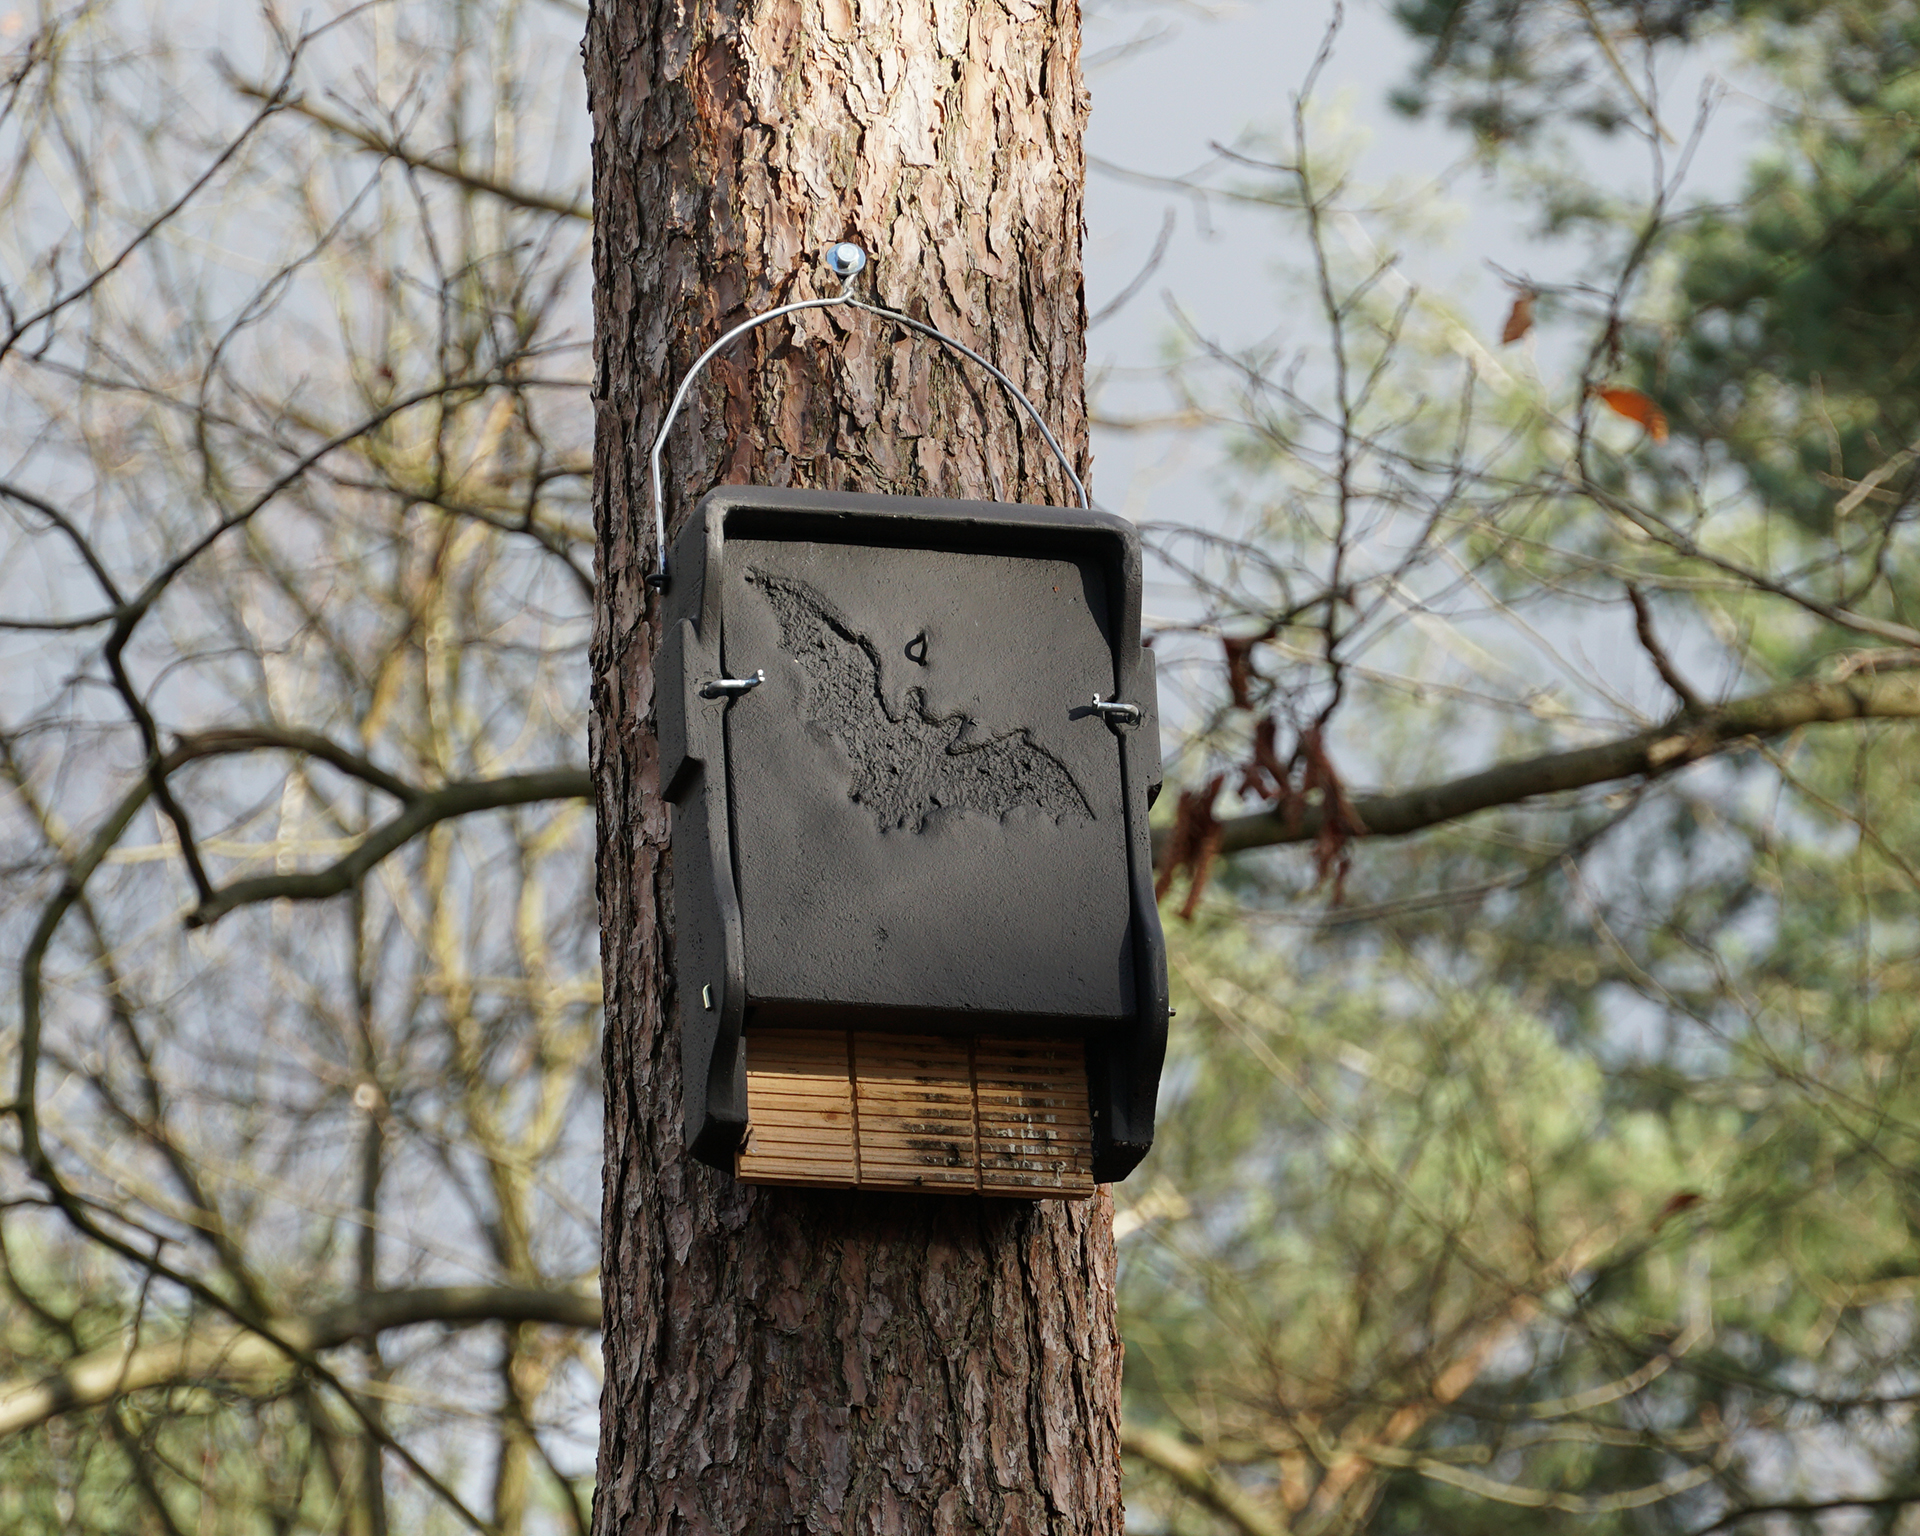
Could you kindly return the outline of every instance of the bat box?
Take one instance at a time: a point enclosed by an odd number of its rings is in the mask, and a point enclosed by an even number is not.
[[[1070,1197],[1126,1175],[1149,1150],[1168,1017],[1165,954],[1154,901],[1147,814],[1160,779],[1153,657],[1140,643],[1141,563],[1136,531],[1117,516],[1048,507],[727,486],[706,496],[673,545],[656,691],[663,793],[671,805],[673,893],[687,1144],[697,1158],[756,1182]]]

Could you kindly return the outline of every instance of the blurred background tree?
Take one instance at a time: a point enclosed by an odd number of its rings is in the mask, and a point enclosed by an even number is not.
[[[1162,850],[1179,1009],[1159,1150],[1119,1196],[1133,1527],[1174,1532],[1784,1527],[1833,1518],[1904,1530],[1917,1501],[1914,1000],[1920,927],[1915,566],[1914,7],[1465,4],[1402,13],[1427,52],[1401,103],[1447,120],[1573,263],[1550,278],[1515,272],[1509,344],[1399,273],[1427,214],[1357,185],[1305,71],[1290,120],[1221,163],[1213,192],[1270,209],[1296,319],[1277,341],[1181,331],[1167,413],[1231,448],[1218,515],[1153,530],[1168,616],[1157,639],[1176,738]],[[600,988],[584,800],[589,611],[586,133],[571,5],[457,2],[287,15],[85,5],[0,12],[0,503],[7,517],[0,766],[7,778],[8,1105],[0,1213],[0,1527],[20,1531],[584,1530],[595,1436]],[[1747,190],[1703,207],[1683,178],[1701,107],[1661,99],[1670,60],[1707,50],[1761,107]],[[1648,171],[1637,195],[1594,169],[1600,132]]]
[[[1914,1425],[1914,972],[1920,872],[1911,790],[1920,754],[1910,723],[1824,729],[1804,707],[1831,688],[1909,721],[1916,711],[1913,204],[1913,7],[1468,4],[1401,10],[1427,52],[1399,104],[1465,128],[1480,165],[1574,255],[1553,282],[1514,272],[1505,327],[1480,331],[1399,276],[1391,249],[1420,231],[1370,215],[1383,257],[1351,230],[1367,203],[1303,107],[1270,152],[1233,161],[1226,194],[1265,202],[1302,246],[1312,328],[1255,352],[1190,333],[1173,402],[1234,436],[1244,512],[1231,537],[1165,529],[1163,546],[1200,580],[1204,611],[1171,641],[1218,662],[1198,683],[1183,816],[1169,847],[1203,883],[1210,853],[1305,839],[1312,852],[1246,856],[1216,875],[1175,940],[1183,1022],[1168,1145],[1128,1209],[1129,1404],[1142,1505],[1162,1530],[1383,1530],[1912,1528],[1920,1481]],[[1685,194],[1686,166],[1729,90],[1718,80],[1674,115],[1659,94],[1682,50],[1713,49],[1762,130],[1742,197],[1707,205]],[[1633,155],[1646,167],[1637,196],[1594,168]]]
[[[0,1526],[19,1531],[585,1529],[595,1397],[599,1008],[581,686],[590,609],[583,112],[570,10],[460,4],[357,8],[306,24],[276,13],[78,6],[6,14],[0,496],[7,513],[5,734],[11,1082],[0,1359]]]

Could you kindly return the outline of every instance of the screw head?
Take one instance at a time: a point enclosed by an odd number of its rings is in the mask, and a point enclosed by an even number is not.
[[[840,242],[828,248],[824,258],[825,264],[832,273],[844,281],[852,278],[862,271],[867,263],[867,254],[862,247],[852,242]]]

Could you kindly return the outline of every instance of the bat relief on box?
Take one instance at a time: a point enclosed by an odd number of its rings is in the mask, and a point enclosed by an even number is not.
[[[886,694],[879,650],[809,584],[791,577],[755,567],[747,579],[765,595],[779,625],[783,647],[797,662],[806,686],[806,716],[840,745],[854,768],[849,797],[872,812],[880,829],[923,831],[935,811],[970,812],[1003,819],[1016,808],[1032,804],[1055,821],[1095,819],[1089,802],[1062,761],[1036,742],[1025,725],[997,731],[963,713],[935,714],[923,688],[908,688],[898,706]],[[906,655],[918,665],[926,665],[927,638],[922,632],[907,643]]]

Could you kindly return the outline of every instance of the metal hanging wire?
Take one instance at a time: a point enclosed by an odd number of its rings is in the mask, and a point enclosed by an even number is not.
[[[663,589],[667,580],[667,550],[662,461],[667,438],[695,380],[711,360],[736,339],[773,320],[805,310],[847,306],[892,321],[946,345],[989,372],[1025,409],[1070,481],[1083,508],[1090,510],[1094,504],[1069,458],[1037,408],[1008,375],[977,351],[933,326],[901,312],[860,299],[853,294],[853,285],[868,263],[867,253],[856,243],[842,242],[828,249],[824,264],[843,283],[839,294],[784,304],[752,317],[726,332],[700,355],[678,387],[650,452],[651,484],[658,567],[647,579],[649,584]]]

